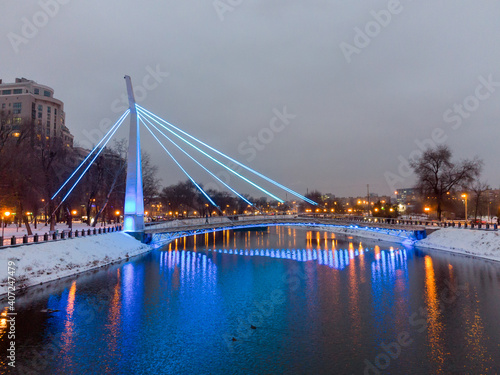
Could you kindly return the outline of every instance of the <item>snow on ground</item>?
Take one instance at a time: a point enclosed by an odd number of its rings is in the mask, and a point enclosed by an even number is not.
[[[414,245],[418,247],[443,250],[463,254],[470,255],[500,261],[500,235],[499,231],[474,230],[469,229],[443,228],[432,233],[425,239],[419,241]]]
[[[36,285],[93,269],[99,267],[149,251],[153,248],[141,243],[134,238],[122,232],[114,232],[105,234],[38,244],[7,248],[0,250],[0,296],[8,292],[8,262],[12,260],[15,264],[16,271],[14,276],[16,280],[16,289]]]

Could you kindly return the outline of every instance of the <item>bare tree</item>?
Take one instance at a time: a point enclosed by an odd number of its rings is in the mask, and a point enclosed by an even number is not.
[[[158,168],[156,165],[152,164],[150,154],[142,150],[141,157],[141,164],[143,184],[143,190],[144,204],[146,205],[150,203],[153,198],[157,197],[159,193],[160,179],[157,178],[157,174]]]
[[[477,220],[478,213],[485,202],[484,200],[485,196],[485,192],[491,189],[489,185],[485,182],[477,181],[475,181],[469,188],[468,190],[472,191],[474,194],[472,202],[473,202],[474,206],[474,220]]]
[[[437,204],[437,210],[438,220],[441,220],[442,208],[446,194],[459,187],[463,187],[469,185],[473,180],[479,176],[484,162],[476,157],[470,160],[464,160],[457,162],[451,162],[452,154],[448,146],[444,145],[438,145],[437,147],[428,149],[423,153],[421,157],[411,161],[411,166],[418,179],[416,186],[420,193],[435,200]]]
[[[92,226],[95,227],[100,217],[107,207],[113,194],[121,186],[125,185],[126,165],[126,149],[127,149],[125,140],[115,141],[115,147],[104,153],[105,161],[103,164],[104,174],[102,189],[106,192],[103,198],[103,202],[94,219]]]

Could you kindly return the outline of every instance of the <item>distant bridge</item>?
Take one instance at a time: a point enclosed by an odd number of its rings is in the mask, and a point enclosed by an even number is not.
[[[301,226],[315,228],[346,228],[358,231],[364,231],[386,235],[393,237],[395,242],[414,241],[427,237],[426,227],[408,222],[392,221],[392,219],[335,217],[329,217],[286,215],[243,215],[230,217],[223,216],[204,219],[190,219],[148,224],[145,229],[145,237],[146,241],[156,245],[166,244],[178,238],[226,230],[245,229],[273,226]]]

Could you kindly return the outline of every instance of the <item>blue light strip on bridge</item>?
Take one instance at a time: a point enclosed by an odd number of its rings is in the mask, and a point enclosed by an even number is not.
[[[284,204],[284,201],[268,191],[241,175],[225,165],[221,162],[205,152],[184,138],[162,124],[151,116],[144,112],[139,109],[140,113],[156,122],[159,125],[194,148],[198,151],[212,160],[229,171],[245,181],[263,192],[279,202]]]
[[[103,145],[89,164],[85,169],[80,176],[67,193],[61,201],[54,211],[55,214],[55,212],[67,198],[85,174],[92,165],[93,163],[104,149],[107,144],[119,128],[123,122],[125,120],[126,116],[122,116],[121,120],[117,123],[117,125]],[[125,113],[128,115],[129,110]]]
[[[138,113],[138,118],[146,128],[153,136],[160,145],[167,153],[178,166],[191,181],[198,189],[209,201],[213,206],[218,208],[220,210],[219,206],[211,199],[208,195],[195,181],[189,174],[178,162],[175,158],[167,149],[156,136],[147,125],[143,120],[141,116]]]
[[[181,151],[202,168],[218,181],[225,186],[245,202],[251,206],[255,208],[255,206],[249,201],[235,190],[232,188],[213,173],[205,167],[198,161],[183,149],[176,143],[159,129],[152,123],[146,118],[141,117],[141,121],[145,120],[169,141]]]
[[[55,194],[52,196],[51,200],[53,200],[60,192],[78,171],[85,163],[99,146],[108,136],[115,128],[115,127],[119,127],[124,120],[127,115],[128,115],[130,111],[128,108],[125,112],[120,118],[112,127],[108,132],[99,142],[94,148],[81,163],[76,169],[68,178]]]
[[[222,156],[242,167],[254,174],[262,178],[286,191],[307,202],[314,205],[317,205],[317,203],[306,197],[298,193],[275,181],[245,165],[230,157],[221,152],[205,143],[199,140],[193,136],[171,124],[153,113],[138,105],[137,106],[138,110],[144,114],[148,114],[154,117],[159,120],[178,131],[194,140]],[[282,203],[284,202],[278,199]]]

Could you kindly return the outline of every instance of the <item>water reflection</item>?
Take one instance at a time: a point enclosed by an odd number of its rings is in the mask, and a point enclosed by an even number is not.
[[[432,258],[428,254],[425,258],[425,278],[426,304],[428,315],[428,335],[431,351],[430,355],[433,362],[437,364],[438,373],[442,373],[442,368],[445,358],[445,354],[443,348],[442,336],[441,309],[436,286],[436,281]]]
[[[214,286],[217,278],[217,267],[212,260],[207,257],[207,254],[203,253],[185,250],[169,250],[161,253],[160,258],[160,272],[164,273],[168,272],[173,274],[174,284],[174,288],[177,289],[182,287],[187,284],[192,285],[196,280],[196,279],[201,277],[205,286]]]
[[[64,320],[64,329],[61,336],[62,347],[61,348],[61,353],[63,362],[63,366],[66,368],[71,365],[72,361],[71,351],[72,351],[74,347],[74,343],[73,341],[74,337],[75,323],[73,316],[75,309],[76,287],[76,281],[73,281],[70,289],[68,294]]]
[[[497,326],[500,278],[498,269],[483,269],[459,258],[439,257],[400,246],[340,237],[328,232],[283,227],[256,231],[211,233],[177,240],[162,249],[86,277],[76,278],[37,302],[29,301],[29,307],[20,312],[19,345],[34,337],[28,347],[43,351],[50,339],[62,349],[53,356],[44,357],[50,368],[69,373],[333,373],[363,373],[366,357],[372,361],[383,351],[379,343],[393,343],[401,332],[410,332],[412,346],[403,350],[397,359],[391,359],[390,373],[451,373],[450,361],[460,365],[464,373],[494,373],[500,330]],[[410,324],[409,317],[415,313],[427,323],[422,331]],[[251,330],[248,319],[260,312],[264,315],[258,329]],[[228,352],[228,343],[224,337],[236,337],[235,352]],[[7,327],[4,310],[0,315],[0,335]],[[281,302],[269,305],[270,296],[277,292]],[[52,314],[39,314],[46,307],[61,310]]]

